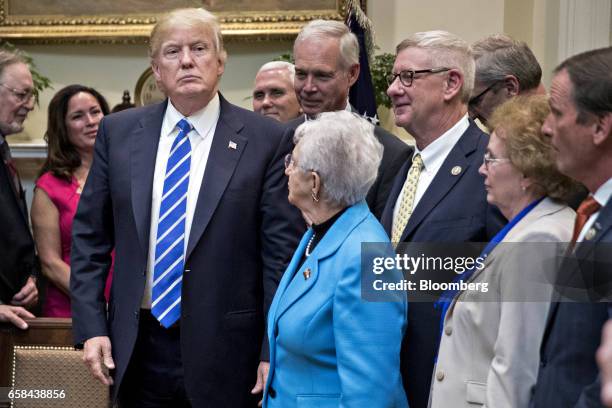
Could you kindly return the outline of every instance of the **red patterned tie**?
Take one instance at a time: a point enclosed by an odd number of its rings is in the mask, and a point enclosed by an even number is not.
[[[602,206],[596,201],[592,195],[590,195],[581,203],[577,211],[577,215],[575,221],[574,230],[571,243],[571,247],[574,246],[584,226],[587,222],[591,215],[598,211]]]

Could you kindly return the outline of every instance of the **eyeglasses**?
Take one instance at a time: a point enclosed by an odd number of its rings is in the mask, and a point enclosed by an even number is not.
[[[477,107],[481,102],[485,94],[492,90],[497,84],[501,82],[502,81],[495,81],[481,92],[477,95],[469,99],[468,105],[471,107]]]
[[[401,83],[406,87],[410,87],[412,84],[416,74],[432,74],[449,71],[451,68],[440,67],[436,68],[417,70],[403,70],[398,73],[392,73],[387,76],[387,81],[389,86],[393,84],[396,78],[399,77]]]
[[[483,159],[483,163],[486,169],[488,170],[489,168],[489,164],[494,163],[499,163],[510,162],[510,158],[495,158],[490,156],[492,155],[488,152],[484,154]]]
[[[15,96],[20,103],[24,103],[29,102],[34,98],[35,94],[33,89],[27,90],[21,90],[13,88],[10,87],[4,84],[0,83],[0,87],[1,86],[5,88],[15,95]]]

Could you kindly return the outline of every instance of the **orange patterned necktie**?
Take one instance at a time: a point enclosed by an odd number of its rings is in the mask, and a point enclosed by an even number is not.
[[[574,230],[571,243],[571,247],[574,246],[581,232],[591,215],[598,211],[602,206],[596,201],[592,195],[590,195],[582,202],[577,210],[576,215]]]

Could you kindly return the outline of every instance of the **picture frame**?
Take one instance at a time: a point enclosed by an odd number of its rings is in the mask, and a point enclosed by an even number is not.
[[[146,41],[153,26],[161,15],[176,8],[187,7],[204,7],[214,13],[220,20],[224,37],[228,39],[266,40],[271,38],[292,39],[306,23],[314,19],[326,19],[343,20],[347,14],[344,0],[260,0],[165,0],[161,2],[152,2],[148,0],[110,0],[102,2],[97,0],[0,0],[0,38],[16,43],[38,44],[121,43],[140,43]],[[365,8],[365,0],[361,0],[362,8]]]

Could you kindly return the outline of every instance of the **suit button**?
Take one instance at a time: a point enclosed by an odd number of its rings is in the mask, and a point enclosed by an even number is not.
[[[452,327],[449,325],[447,325],[444,330],[445,334],[449,336],[452,334]]]
[[[547,362],[545,358],[542,358],[540,361],[539,367],[540,366],[542,368],[544,368],[546,366]]]
[[[439,369],[436,373],[436,378],[438,381],[442,381],[444,379],[445,375],[444,371],[440,370]]]
[[[275,398],[276,396],[276,392],[272,386],[271,385],[268,389],[268,394],[270,398]]]

